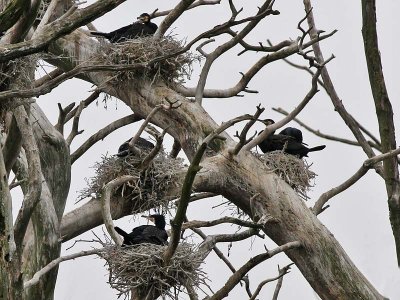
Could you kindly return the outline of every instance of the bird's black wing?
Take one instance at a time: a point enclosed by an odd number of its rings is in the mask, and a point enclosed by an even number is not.
[[[147,242],[159,245],[163,245],[167,244],[168,235],[164,229],[156,228],[158,227],[154,226],[149,225],[149,226],[145,228],[141,235],[142,239],[144,239],[146,243]]]
[[[118,227],[114,227],[115,231],[123,237],[123,245],[132,245],[132,239],[129,234],[120,228]]]
[[[130,237],[134,237],[137,236],[142,235],[146,228],[150,226],[150,227],[154,227],[151,225],[143,225],[136,227],[132,229],[131,233],[129,235]]]
[[[301,130],[292,127],[288,127],[284,129],[279,133],[281,135],[285,135],[293,137],[297,142],[301,143],[303,142],[303,138]]]
[[[135,24],[131,24],[120,28],[109,33],[109,38],[110,42],[115,43],[123,41],[129,38],[127,36],[129,32],[131,27],[135,25],[136,23]]]
[[[294,141],[294,137],[278,134],[274,134],[269,136],[261,142],[258,145],[263,153],[275,151],[280,150],[282,150],[287,142]]]
[[[139,137],[139,138],[135,144],[135,146],[136,146],[141,149],[146,151],[150,151],[154,148],[154,144],[150,142],[143,138]],[[123,157],[127,156],[130,152],[129,145],[129,143],[131,139],[130,139],[125,142],[118,148],[118,152],[116,155],[119,157]]]

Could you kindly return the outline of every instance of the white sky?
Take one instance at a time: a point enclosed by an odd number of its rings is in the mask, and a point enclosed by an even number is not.
[[[337,238],[356,265],[378,290],[382,294],[392,299],[400,299],[400,282],[389,219],[384,182],[372,171],[354,186],[330,201],[331,207],[320,216],[321,220]],[[360,1],[341,1],[314,1],[314,12],[318,28],[327,31],[338,29],[338,33],[321,44],[326,58],[334,53],[336,57],[328,67],[338,93],[347,109],[360,122],[374,133],[378,134],[377,124],[363,52],[361,32],[361,12]],[[274,107],[281,107],[287,110],[293,109],[310,88],[310,78],[305,72],[294,69],[282,62],[276,62],[264,68],[249,84],[249,88],[258,90],[260,94],[245,94],[244,98],[220,99],[205,99],[204,106],[217,123],[245,113],[254,113],[256,104],[260,103],[267,109],[263,116],[278,119],[282,117],[270,109]],[[313,163],[312,169],[318,174],[316,185],[310,193],[310,207],[322,192],[341,183],[355,172],[366,158],[362,151],[355,147],[330,142],[303,131],[304,140],[311,146],[326,144],[327,148],[323,151],[312,154],[308,161]],[[106,283],[108,274],[103,261],[92,256],[61,264],[55,300],[116,299],[115,293]],[[397,53],[399,43],[394,34],[400,23],[394,14],[400,10],[400,2],[392,0],[378,1],[378,18],[379,40],[385,78],[397,121],[399,112],[399,87],[396,71],[400,68]],[[274,42],[298,37],[297,23],[304,15],[302,1],[277,0],[274,7],[282,13],[278,16],[270,16],[245,40],[253,44],[270,39]],[[85,154],[72,168],[73,176],[66,212],[75,208],[77,192],[85,186],[85,178],[93,174],[92,165],[105,153],[115,153],[120,144],[135,133],[137,126],[129,126],[114,133]],[[352,139],[350,132],[335,111],[327,95],[322,90],[300,115],[301,119],[314,128],[326,133]],[[225,0],[220,6],[202,7],[186,12],[174,26],[173,32],[180,39],[190,39],[202,31],[212,27],[230,18]],[[238,58],[236,54],[242,49],[238,47],[225,55],[213,65],[207,87],[229,88],[240,79],[239,71],[246,71],[262,54],[244,54]],[[130,23],[142,12],[151,12],[156,8],[162,10],[170,8],[175,1],[128,1],[95,22],[98,30],[108,32]],[[82,113],[80,127],[86,131],[73,142],[72,151],[94,132],[116,119],[132,113],[123,103],[112,100],[108,102],[108,109],[104,109],[101,101],[98,106],[93,105]],[[78,80],[73,80],[63,84],[49,95],[40,97],[38,102],[54,124],[58,116],[57,102],[61,102],[64,106],[73,101],[77,102],[89,96],[91,85]],[[318,298],[294,265],[292,272],[285,277],[279,300]],[[270,248],[275,246],[267,237],[265,240],[245,241],[232,248],[230,257],[234,266],[238,268],[251,256],[261,252],[265,243]],[[283,266],[290,261],[283,254],[262,264],[250,273],[253,291],[261,280],[277,275],[277,263]],[[222,201],[217,198],[190,205],[188,213],[189,219],[216,219],[223,213],[223,209],[210,209]],[[214,291],[220,288],[230,271],[215,255],[210,255],[203,268],[209,275]],[[262,1],[235,1],[237,7],[244,7],[243,15],[253,14]],[[275,286],[274,282],[264,288],[258,299],[271,299]],[[139,224],[130,217],[115,222],[127,230]],[[228,299],[246,299],[243,288],[238,287],[230,294]],[[64,253],[70,253],[89,248],[90,244],[81,243]],[[200,68],[197,64],[189,86],[193,86],[198,78]],[[224,232],[235,228],[221,226],[211,232]],[[93,239],[91,232],[78,237],[84,239]],[[221,244],[220,249],[227,255],[227,245]],[[169,138],[165,145],[168,151],[172,143]],[[294,61],[303,62],[299,57],[293,56]],[[237,128],[232,128],[229,132],[233,135]],[[217,44],[210,44],[207,49],[211,49]],[[159,24],[162,19],[158,18],[154,22]],[[65,244],[70,247],[72,241]]]

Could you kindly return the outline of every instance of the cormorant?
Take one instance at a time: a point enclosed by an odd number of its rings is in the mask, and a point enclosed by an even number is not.
[[[139,137],[140,138],[136,141],[135,146],[142,150],[149,151],[150,151],[154,148],[154,144],[150,142],[143,138]],[[130,139],[125,142],[118,148],[118,153],[115,155],[119,157],[123,157],[127,156],[132,153],[132,152],[129,147],[129,143],[131,139]]]
[[[112,43],[117,43],[125,41],[131,39],[133,39],[145,36],[153,35],[156,31],[158,27],[157,25],[151,22],[151,16],[147,13],[142,13],[137,19],[139,20],[132,24],[123,27],[111,32],[107,33],[99,32],[95,31],[91,31],[91,34],[95,36],[101,36],[107,39]]]
[[[286,128],[282,130],[279,134],[281,135],[285,135],[293,137],[297,142],[305,144],[303,142],[303,138],[301,130],[300,130],[296,128],[290,127],[286,127]]]
[[[133,228],[132,232],[128,234],[123,230],[118,227],[114,227],[117,233],[121,235],[124,239],[122,245],[135,245],[143,243],[149,243],[159,245],[168,245],[168,235],[165,229],[166,222],[165,221],[165,216],[158,214],[147,216],[141,216],[152,222],[154,222],[155,226],[151,225],[143,225]]]
[[[298,132],[295,137],[290,135],[281,134],[276,134],[273,132],[269,136],[258,144],[258,145],[263,153],[279,150],[284,150],[284,152],[293,155],[297,156],[300,158],[307,157],[309,152],[319,151],[324,149],[327,146],[323,145],[311,148],[306,147],[303,143],[299,141],[299,137]],[[275,123],[270,119],[267,119],[262,122],[267,126]],[[302,134],[301,139],[302,141]]]

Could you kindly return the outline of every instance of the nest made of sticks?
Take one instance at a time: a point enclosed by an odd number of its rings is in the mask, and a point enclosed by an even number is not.
[[[40,58],[40,54],[34,54],[8,61],[0,64],[0,90],[24,90],[33,88],[34,74],[37,63]],[[0,126],[3,131],[4,127],[5,117],[7,112],[22,104],[32,102],[28,99],[22,98],[11,98],[0,101]]]
[[[175,253],[167,267],[163,265],[163,254],[168,246],[162,246],[150,244],[144,244],[122,247],[109,244],[105,246],[103,251],[99,254],[107,262],[109,273],[109,285],[120,292],[119,296],[123,295],[127,298],[132,288],[140,294],[146,294],[150,291],[155,294],[159,294],[170,299],[177,299],[177,292],[182,291],[183,286],[197,287],[205,282],[205,276],[200,267],[202,263],[200,256],[196,255],[196,250],[193,245],[186,243],[182,243],[178,245]]]
[[[131,155],[121,158],[114,156],[104,156],[101,161],[95,164],[95,175],[91,178],[87,180],[88,186],[80,192],[79,199],[90,197],[94,192],[97,196],[101,195],[103,187],[109,182],[114,179],[124,175],[132,175],[135,179],[124,184],[115,191],[114,197],[120,196],[131,199],[131,201],[135,201],[135,206],[134,210],[143,211],[154,207],[158,207],[164,211],[168,208],[168,204],[171,199],[165,196],[165,192],[171,184],[176,184],[174,181],[174,176],[178,170],[182,169],[183,165],[183,160],[179,158],[171,158],[165,152],[161,150],[144,171],[141,167],[141,163],[149,152],[142,150],[140,155]]]
[[[147,36],[125,41],[120,43],[110,44],[112,43],[102,43],[97,53],[91,57],[91,62],[106,65],[126,65],[141,64],[136,68],[125,71],[119,71],[112,77],[111,82],[117,84],[130,79],[136,79],[143,78],[153,80],[151,81],[161,80],[167,83],[176,82],[181,82],[186,78],[190,78],[193,63],[200,60],[200,56],[194,54],[189,51],[160,60],[154,64],[148,65],[149,61],[179,52],[184,48],[184,42],[177,40],[170,36],[166,36],[160,40],[156,40],[151,36]]]
[[[306,161],[295,156],[281,151],[275,151],[271,152],[268,152],[262,155],[257,155],[258,158],[270,169],[282,179],[288,183],[303,199],[308,200],[307,193],[314,184],[314,180],[317,174],[310,170],[311,165],[306,162]]]

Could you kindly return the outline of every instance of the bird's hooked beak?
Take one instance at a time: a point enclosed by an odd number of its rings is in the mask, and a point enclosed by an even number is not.
[[[142,215],[141,217],[142,217],[153,223],[155,223],[155,221],[154,217]]]

